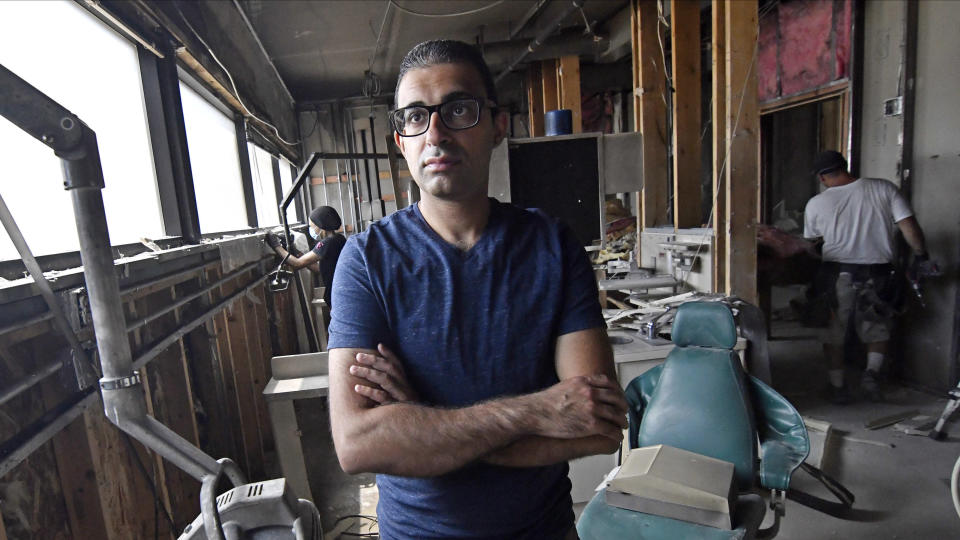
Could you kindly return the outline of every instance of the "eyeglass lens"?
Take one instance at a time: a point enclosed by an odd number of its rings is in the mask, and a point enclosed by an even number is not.
[[[439,105],[439,111],[441,120],[447,128],[456,130],[470,128],[478,123],[480,107],[478,101],[471,99],[448,101]],[[412,106],[398,110],[395,114],[395,124],[401,135],[408,136],[418,135],[427,131],[432,111],[425,107]]]

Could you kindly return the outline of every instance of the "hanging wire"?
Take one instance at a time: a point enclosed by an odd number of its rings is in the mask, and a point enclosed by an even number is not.
[[[190,23],[188,19],[181,11],[179,5],[175,1],[174,5],[181,18],[190,30],[205,48],[207,52],[226,74],[233,90],[234,96],[247,115],[270,128],[279,140],[288,146],[294,147],[301,142],[301,138],[291,142],[284,139],[275,125],[257,116],[246,106],[241,97],[231,73],[219,59],[204,39]]]
[[[432,18],[438,18],[455,17],[475,14],[497,6],[503,3],[506,0],[498,0],[485,6],[470,10],[461,12],[441,14],[435,14],[419,12],[404,7],[397,3],[396,0],[388,0],[390,4],[391,4],[399,10],[408,14],[418,16]]]

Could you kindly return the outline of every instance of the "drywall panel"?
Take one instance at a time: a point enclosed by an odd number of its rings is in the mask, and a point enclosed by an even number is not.
[[[928,386],[945,389],[954,386],[957,373],[950,368],[957,362],[956,325],[960,260],[960,215],[957,208],[960,179],[960,115],[957,90],[960,84],[960,23],[960,3],[952,0],[933,0],[919,3],[914,159],[912,201],[917,218],[925,231],[929,249],[933,257],[940,260],[945,276],[928,283],[925,292],[927,308],[922,310],[914,302],[904,321],[903,374],[905,378]]]
[[[876,177],[889,179],[899,185],[899,168],[903,122],[901,116],[885,117],[884,112],[884,100],[900,96],[900,76],[902,72],[905,4],[902,0],[892,0],[880,2],[865,2],[863,96],[863,105],[860,129],[862,129],[860,175],[866,177]]]

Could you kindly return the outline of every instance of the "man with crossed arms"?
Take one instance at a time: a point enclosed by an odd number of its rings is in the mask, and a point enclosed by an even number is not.
[[[397,142],[422,193],[419,203],[395,213],[347,240],[336,271],[329,348],[331,426],[340,464],[347,473],[376,472],[379,491],[378,515],[381,538],[509,538],[576,539],[566,461],[619,449],[627,406],[616,377],[591,265],[570,229],[541,212],[525,210],[487,198],[490,151],[505,138],[509,116],[496,108],[496,92],[490,72],[476,48],[456,41],[431,41],[415,46],[403,60],[391,115]]]

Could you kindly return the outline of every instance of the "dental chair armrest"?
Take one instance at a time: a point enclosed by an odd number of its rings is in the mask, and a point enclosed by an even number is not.
[[[628,413],[629,425],[628,438],[629,448],[638,448],[638,440],[639,428],[646,408],[659,380],[663,365],[661,364],[634,378],[625,389],[625,395],[629,405]]]
[[[759,479],[762,486],[768,489],[787,490],[793,473],[807,457],[810,447],[809,438],[802,418],[790,402],[770,387],[754,377],[749,376],[757,430],[761,446],[760,455]]]

